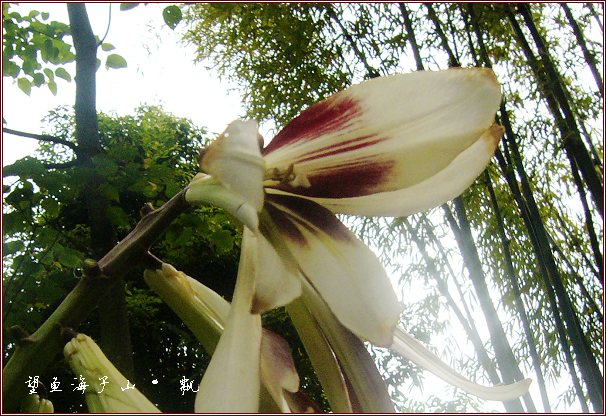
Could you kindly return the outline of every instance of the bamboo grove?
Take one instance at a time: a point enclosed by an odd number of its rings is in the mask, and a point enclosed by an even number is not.
[[[398,4],[236,5],[188,6],[186,16],[188,27],[184,38],[198,47],[198,60],[209,59],[220,74],[238,83],[247,101],[248,115],[280,125],[320,97],[360,80],[402,71],[475,66],[493,67],[504,86],[505,95],[497,119],[507,130],[492,164],[468,192],[430,214],[385,220],[362,219],[355,221],[360,235],[377,248],[408,290],[424,286],[429,296],[440,300],[410,307],[409,324],[422,332],[441,331],[440,325],[413,317],[421,312],[439,317],[445,308],[472,348],[472,357],[458,363],[460,367],[493,383],[519,381],[524,373],[535,378],[540,396],[504,404],[507,411],[551,411],[574,401],[583,411],[603,409],[603,306],[603,257],[601,243],[603,235],[602,76],[602,14],[598,4]],[[571,381],[564,395],[555,396],[550,385],[562,377]],[[385,370],[388,377],[402,381],[402,376]],[[405,302],[410,294],[404,289],[402,295]]]

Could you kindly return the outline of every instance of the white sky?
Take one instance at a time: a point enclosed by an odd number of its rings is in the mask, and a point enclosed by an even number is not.
[[[113,44],[117,48],[110,52],[122,55],[128,62],[128,68],[106,70],[103,64],[97,73],[97,110],[104,112],[116,112],[121,115],[129,115],[140,104],[161,104],[165,110],[178,116],[190,118],[197,125],[207,127],[210,132],[220,133],[229,122],[243,115],[240,97],[236,91],[231,91],[227,83],[221,82],[201,65],[193,65],[195,53],[194,47],[179,44],[177,35],[163,23],[162,10],[166,5],[150,4],[127,11],[120,11],[118,3],[112,5],[111,27],[105,42]],[[42,133],[41,120],[49,110],[61,105],[73,105],[75,97],[75,83],[57,79],[58,93],[54,97],[45,85],[39,88],[33,87],[29,97],[19,90],[13,78],[3,77],[3,115],[9,128],[34,133]],[[35,151],[37,144],[35,140],[3,134],[3,166]],[[101,38],[107,29],[110,4],[94,3],[86,6],[94,33]],[[32,9],[50,12],[50,19],[68,23],[66,4],[32,4],[22,3],[10,8],[23,14]],[[71,75],[75,74],[75,63],[66,66]],[[108,53],[99,51],[98,56],[103,62]]]

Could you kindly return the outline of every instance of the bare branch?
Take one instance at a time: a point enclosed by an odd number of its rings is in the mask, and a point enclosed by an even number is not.
[[[75,151],[79,150],[78,149],[76,144],[61,138],[49,135],[29,133],[11,129],[9,128],[3,127],[3,132],[9,134],[17,136],[29,138],[45,142],[49,142],[64,145],[70,148]]]

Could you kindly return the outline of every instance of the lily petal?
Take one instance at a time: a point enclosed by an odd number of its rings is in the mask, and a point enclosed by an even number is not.
[[[258,211],[263,207],[263,187],[262,183],[265,169],[263,159],[260,152],[259,136],[257,122],[253,120],[236,120],[229,124],[225,131],[207,148],[201,160],[201,169],[210,174],[229,189],[241,196]]]
[[[300,280],[297,276],[298,272],[295,267],[283,259],[266,238],[261,233],[257,233],[256,241],[258,245],[257,253],[258,257],[257,263],[258,269],[255,284],[255,293],[252,310],[253,313],[262,313],[289,303],[301,294],[301,285]]]
[[[230,304],[218,294],[198,281],[169,265],[164,262],[158,270],[145,270],[144,277],[146,282],[178,315],[191,330],[207,351],[212,354],[216,348],[229,315]],[[266,406],[268,412],[280,411],[289,412],[291,396],[286,392],[298,392],[299,380],[288,344],[279,335],[264,329],[262,333],[260,357],[261,379],[265,388],[261,393],[261,400]]]
[[[289,413],[290,409],[285,395],[285,391],[293,393],[297,392],[299,388],[299,377],[295,367],[288,343],[280,336],[268,330],[263,330],[263,335],[261,341],[261,373],[263,381],[268,380],[264,384],[272,397],[283,413]]]
[[[294,182],[282,181],[269,183],[272,188],[312,198],[354,198],[408,188],[429,179],[444,169],[464,151],[475,143],[494,122],[494,116],[500,101],[500,88],[491,69],[452,69],[445,71],[423,71],[368,80],[338,93],[312,106],[288,124],[263,151],[268,171],[296,170],[301,180]]]
[[[474,143],[459,155],[447,166],[432,176],[421,182],[405,188],[389,192],[384,192],[360,197],[336,199],[332,198],[309,198],[336,213],[356,215],[379,216],[405,216],[430,209],[456,197],[469,187],[485,168],[489,162],[503,133],[503,127],[494,124]]]
[[[227,188],[215,178],[209,175],[203,173],[199,173],[193,178],[188,187],[185,194],[186,201],[191,204],[207,203],[211,203],[223,208],[239,220],[246,226],[253,231],[257,229],[258,225],[258,218],[257,209],[245,200],[243,196]]]
[[[451,384],[462,389],[467,392],[483,399],[499,401],[506,401],[515,399],[527,393],[532,379],[527,379],[508,385],[501,385],[490,387],[477,384],[465,378],[441,360],[410,335],[401,329],[397,327],[394,337],[394,342],[391,349],[396,352]]]
[[[253,298],[256,261],[256,245],[254,241],[255,237],[250,230],[244,228],[243,232],[247,238],[243,239],[242,248],[237,280],[232,303],[223,334],[216,348],[209,365],[199,387],[195,402],[195,411],[205,413],[230,412],[234,413],[249,412],[257,412],[259,405],[260,379],[260,349],[262,328],[260,315],[250,313]]]
[[[374,254],[345,227],[331,212],[309,200],[283,195],[268,195],[265,209],[283,237],[283,242],[297,262],[302,272],[320,294],[343,325],[359,336],[377,345],[389,346],[392,341],[394,329],[399,317],[401,310],[392,286],[381,264]]]

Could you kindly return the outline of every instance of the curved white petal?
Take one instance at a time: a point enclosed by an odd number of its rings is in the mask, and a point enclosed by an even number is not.
[[[257,122],[253,120],[236,120],[229,124],[225,131],[206,149],[201,161],[201,169],[210,174],[230,190],[242,196],[248,204],[254,207],[257,212],[261,210],[263,203],[263,190],[264,162],[260,152],[259,136]]]
[[[255,285],[255,292],[252,310],[255,313],[262,313],[278,307],[286,305],[301,294],[301,283],[296,269],[288,263],[286,259],[282,258],[266,238],[259,232],[256,239],[258,246],[257,251],[258,261],[257,259],[258,268]]]
[[[260,386],[260,348],[262,328],[260,315],[250,313],[253,298],[256,255],[255,236],[246,227],[243,231],[246,237],[243,242],[237,281],[232,304],[225,326],[225,330],[218,343],[209,365],[199,387],[195,402],[195,411],[205,413],[229,412],[234,413],[258,411]]]
[[[285,391],[296,393],[299,389],[299,377],[297,373],[288,343],[280,336],[268,330],[263,330],[263,335],[261,341],[261,372],[263,383],[282,412],[287,413],[291,412],[285,395]]]
[[[419,183],[395,191],[378,193],[361,197],[345,198],[308,198],[336,213],[372,216],[405,216],[430,209],[456,197],[469,187],[485,168],[489,162],[503,133],[503,127],[494,124],[473,144],[460,154],[448,165],[434,175]],[[267,192],[277,192],[272,189]]]
[[[494,122],[494,116],[500,101],[500,88],[491,69],[452,69],[438,72],[421,71],[413,73],[372,79],[344,90],[309,108],[287,125],[263,151],[268,169],[286,170],[291,166],[309,186],[302,186],[301,182],[268,182],[270,187],[303,196],[315,198],[354,198],[411,187],[426,181],[444,169],[463,152],[475,143]]]
[[[258,228],[258,214],[256,208],[247,202],[243,196],[229,189],[212,176],[203,173],[199,173],[193,178],[188,187],[185,194],[186,201],[191,204],[208,203],[214,204],[226,210],[250,229],[254,231]]]
[[[274,224],[280,231],[283,242],[297,262],[302,272],[319,293],[342,324],[359,336],[377,345],[386,346],[391,345],[393,331],[398,320],[401,310],[392,286],[381,264],[374,254],[360,241],[329,211],[313,202],[296,197],[288,196],[270,195],[267,200],[266,209]]]
[[[532,379],[527,379],[508,385],[501,385],[490,387],[477,384],[468,380],[454,370],[442,361],[434,354],[428,350],[419,342],[407,333],[401,329],[397,327],[394,337],[394,342],[390,348],[396,352],[451,384],[462,389],[467,392],[483,399],[499,401],[506,401],[515,399],[527,393]]]

